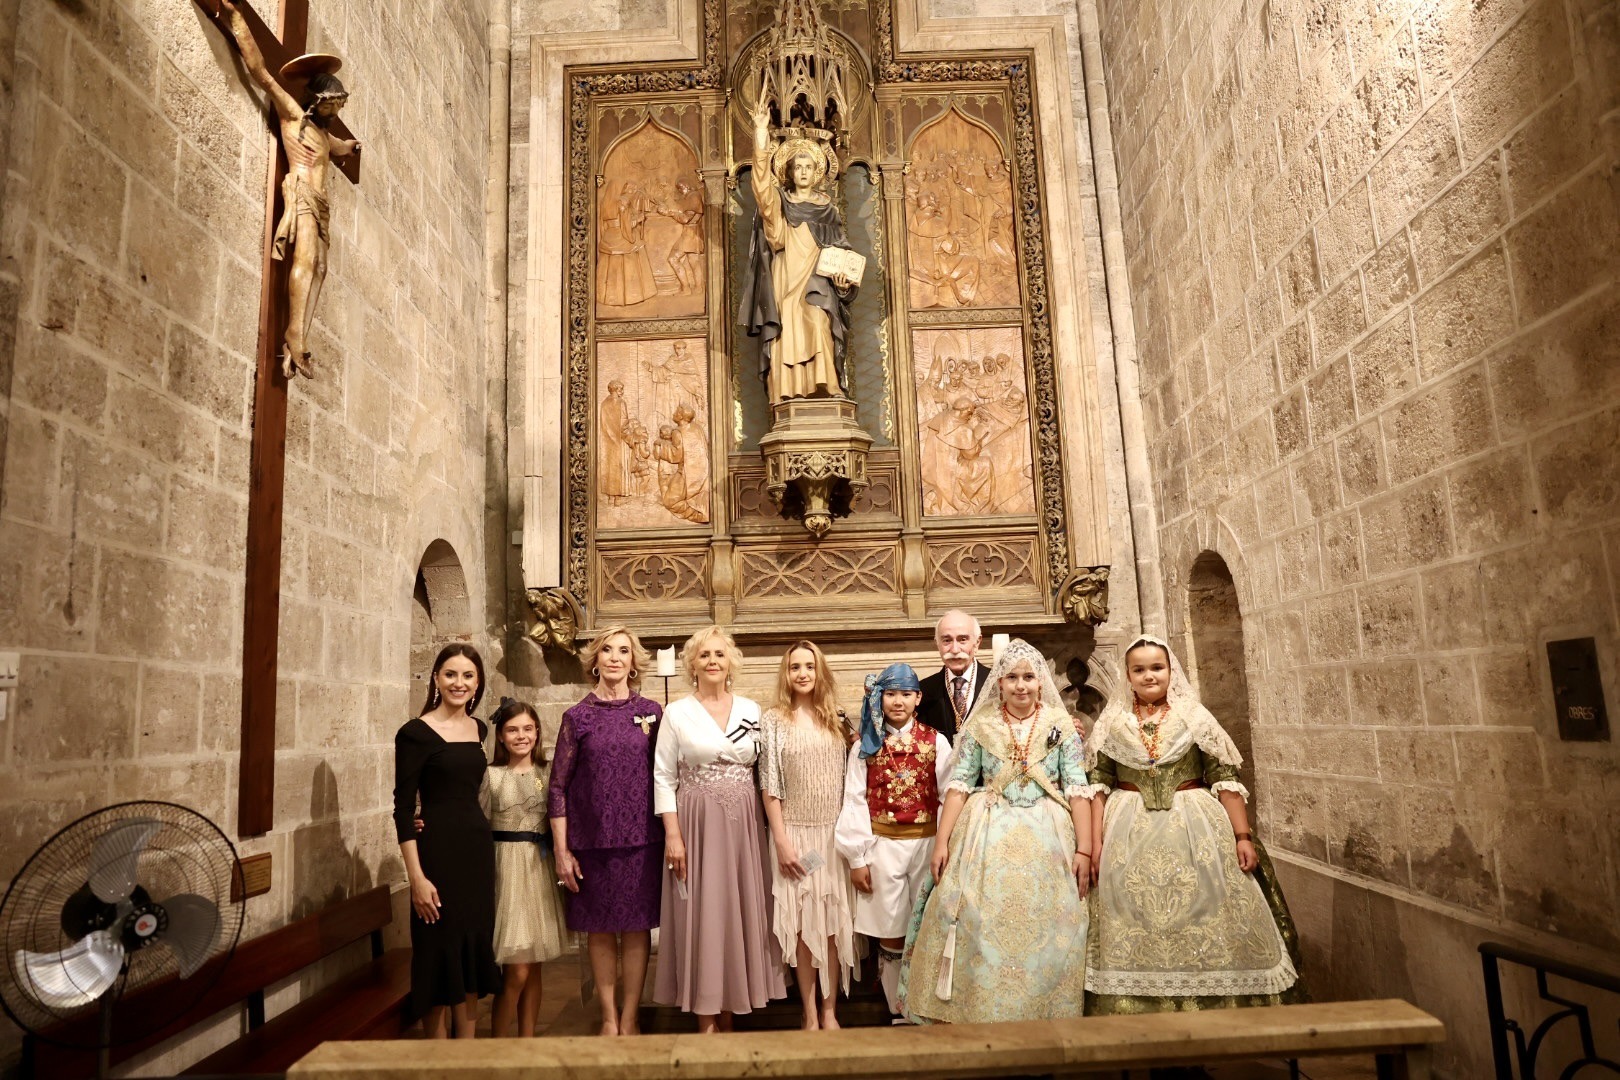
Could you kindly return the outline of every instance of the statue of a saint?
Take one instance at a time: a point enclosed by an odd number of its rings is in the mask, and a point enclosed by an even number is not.
[[[833,164],[827,148],[811,138],[793,137],[774,147],[769,130],[769,107],[763,97],[753,113],[755,139],[752,187],[758,210],[753,231],[747,276],[743,284],[740,319],[750,335],[762,337],[761,368],[771,404],[794,398],[846,395],[847,385],[844,364],[848,326],[848,307],[857,285],[843,272],[829,278],[817,272],[823,248],[850,247],[843,220],[824,188]]]
[[[630,432],[632,418],[624,394],[625,389],[622,381],[616,379],[609,382],[607,395],[600,404],[598,436],[600,476],[598,490],[609,506],[620,505],[633,494],[632,487],[633,451]]]
[[[306,54],[286,63],[280,71],[285,78],[308,78],[302,105],[270,74],[244,17],[233,0],[220,0],[220,6],[249,74],[268,93],[277,113],[282,144],[288,161],[288,172],[282,184],[283,212],[274,236],[273,258],[284,261],[291,251],[288,292],[288,320],[284,336],[283,375],[290,379],[295,373],[313,378],[313,364],[307,341],[326,271],[330,214],[326,182],[331,158],[361,151],[359,140],[334,138],[327,129],[349,98],[348,93],[336,76],[342,60],[327,54]]]

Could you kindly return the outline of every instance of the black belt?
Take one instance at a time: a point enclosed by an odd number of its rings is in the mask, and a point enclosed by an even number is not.
[[[529,831],[515,831],[493,830],[491,834],[494,841],[499,842],[522,843],[533,843],[539,846],[543,855],[551,855],[553,851],[553,837],[548,833]]]

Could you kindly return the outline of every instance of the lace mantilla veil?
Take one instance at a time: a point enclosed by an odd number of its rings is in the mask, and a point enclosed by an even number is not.
[[[1153,635],[1143,634],[1132,640],[1121,659],[1118,679],[1106,705],[1085,742],[1085,760],[1088,773],[1096,767],[1098,752],[1105,752],[1113,759],[1131,768],[1144,769],[1149,768],[1145,750],[1136,734],[1133,709],[1135,694],[1128,677],[1128,657],[1132,648],[1142,644],[1153,645],[1163,649],[1169,660],[1171,675],[1168,691],[1169,713],[1166,722],[1171,741],[1164,749],[1162,760],[1173,760],[1185,752],[1189,744],[1195,742],[1202,751],[1224,764],[1237,767],[1243,763],[1242,755],[1215,717],[1203,705],[1174,652],[1166,641]],[[1218,786],[1240,791],[1246,799],[1249,792],[1240,784],[1227,780]]]
[[[1022,663],[1027,661],[1040,680],[1039,722],[1056,726],[1064,737],[1077,730],[1063,702],[1049,663],[1037,648],[1022,639],[1012,639],[995,662],[963,729],[972,732],[981,745],[989,743],[989,736],[1002,732],[1000,679]]]

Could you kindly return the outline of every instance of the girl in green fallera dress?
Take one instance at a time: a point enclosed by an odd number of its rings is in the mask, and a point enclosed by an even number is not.
[[[1157,1012],[1285,1003],[1301,999],[1292,922],[1263,850],[1251,835],[1246,813],[1247,790],[1237,779],[1242,757],[1223,728],[1201,703],[1166,642],[1145,635],[1128,648],[1121,680],[1085,744],[1099,849],[1094,858],[1098,877],[1093,893],[1090,950],[1085,979],[1087,1014]]]

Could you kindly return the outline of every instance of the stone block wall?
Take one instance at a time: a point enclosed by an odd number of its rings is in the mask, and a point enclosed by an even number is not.
[[[1201,551],[1218,552],[1235,576],[1243,617],[1255,752],[1270,841],[1306,865],[1489,928],[1620,955],[1614,912],[1620,909],[1620,759],[1615,745],[1559,742],[1544,644],[1552,638],[1597,638],[1612,717],[1620,717],[1617,591],[1620,549],[1620,11],[1599,0],[1106,0],[1101,21],[1172,634],[1186,638],[1190,572]],[[1477,969],[1457,968],[1450,1000],[1419,1002],[1435,1009],[1481,1009]]]
[[[191,0],[0,3],[0,76],[12,87],[0,116],[6,182],[0,212],[0,650],[22,651],[21,681],[0,734],[0,876],[9,877],[41,840],[82,811],[129,798],[171,799],[196,807],[234,837],[248,460],[268,142],[263,108],[223,37]],[[372,883],[404,879],[390,820],[392,733],[420,702],[409,664],[412,586],[425,548],[444,538],[461,558],[477,604],[482,595],[484,478],[483,203],[487,148],[488,59],[484,5],[470,0],[312,0],[310,48],[340,53],[352,99],[344,116],[365,144],[360,187],[333,176],[331,264],[312,341],[319,375],[292,387],[288,423],[275,831],[241,846],[274,853],[274,891],[249,902],[247,933],[256,933]],[[274,26],[275,4],[258,7]]]

